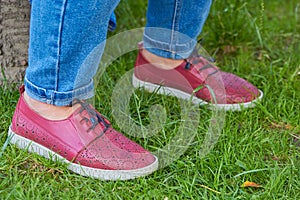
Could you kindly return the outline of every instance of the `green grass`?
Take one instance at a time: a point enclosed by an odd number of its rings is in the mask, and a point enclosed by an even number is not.
[[[220,138],[210,153],[201,159],[199,153],[204,135],[207,130],[211,112],[205,108],[201,108],[201,113],[197,135],[185,153],[177,160],[149,176],[128,181],[101,181],[80,176],[67,170],[64,164],[53,162],[9,145],[0,158],[0,199],[140,199],[300,199],[300,44],[300,4],[297,0],[281,1],[267,1],[215,0],[212,6],[211,12],[200,37],[204,38],[204,47],[217,59],[218,65],[225,71],[234,73],[248,80],[264,91],[265,96],[261,104],[253,109],[226,113],[226,122]],[[180,125],[180,105],[178,99],[148,93],[144,91],[137,91],[131,99],[130,106],[131,117],[137,122],[146,125],[150,122],[149,111],[150,105],[160,104],[165,108],[167,117],[165,124],[157,135],[147,139],[141,139],[128,135],[145,147],[153,151],[168,144],[176,134]],[[111,120],[116,129],[120,130],[111,113],[111,98],[115,85],[125,73],[133,68],[136,52],[130,52],[112,63],[100,79],[95,100],[96,107]],[[144,26],[146,1],[140,0],[122,1],[116,12],[118,17],[118,28],[112,35],[122,31]],[[1,89],[0,97],[0,147],[5,144],[8,129],[18,97],[19,92]],[[244,188],[240,186],[246,181],[252,181],[260,184],[262,188]]]

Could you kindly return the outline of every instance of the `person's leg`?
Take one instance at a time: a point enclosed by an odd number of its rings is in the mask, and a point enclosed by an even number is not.
[[[263,94],[254,86],[245,80],[232,74],[220,71],[206,56],[199,54],[196,47],[198,34],[200,34],[205,21],[208,15],[212,0],[149,0],[147,16],[147,24],[144,31],[143,46],[139,52],[135,66],[135,72],[133,76],[133,83],[135,87],[143,86],[150,91],[165,90],[171,90],[167,92],[181,98],[190,99],[190,96],[196,88],[204,87],[196,93],[194,102],[204,104],[213,101],[207,85],[214,88],[214,92],[218,92],[220,97],[218,102],[215,106],[228,110],[239,110],[243,107],[252,107],[256,101],[262,98]]]
[[[197,38],[200,33],[208,15],[211,4],[211,0],[149,0],[147,15],[147,22],[144,34],[144,45],[145,49],[154,54],[161,57],[173,59],[183,59],[188,58],[194,49],[197,42]]]
[[[26,71],[25,81],[25,88],[28,95],[33,98],[41,102],[58,106],[68,106],[74,98],[86,99],[93,95],[93,83],[92,79],[97,69],[106,38],[109,19],[111,14],[118,3],[119,0],[112,1],[104,0],[92,1],[60,0],[55,2],[48,0],[43,1],[33,0],[32,5],[30,31],[29,56],[29,66]]]
[[[102,0],[89,1],[63,0],[52,1],[48,0],[32,0],[29,54],[29,66],[26,72],[25,81],[25,86],[20,88],[21,95],[17,104],[9,131],[10,142],[23,149],[27,149],[47,158],[61,159],[68,164],[68,168],[81,175],[110,180],[123,179],[130,179],[149,174],[156,170],[159,164],[156,157],[136,143],[130,140],[111,127],[110,122],[90,105],[85,100],[93,95],[93,77],[96,72],[104,48],[109,19],[119,0]]]
[[[24,96],[30,107],[43,116],[49,119],[62,119],[70,115],[73,109],[64,106],[68,106],[74,98],[85,99],[93,96],[93,83],[92,79],[97,69],[105,42],[110,14],[112,13],[119,0],[111,1],[92,1],[84,2],[71,0],[71,1],[60,0],[55,2],[51,1],[39,1],[33,0],[32,3],[30,33],[29,54],[29,66],[26,71],[25,82],[25,94]]]

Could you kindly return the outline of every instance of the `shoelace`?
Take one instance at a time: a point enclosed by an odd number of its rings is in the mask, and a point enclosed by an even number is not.
[[[209,56],[205,56],[199,53],[200,49],[201,49],[201,45],[197,44],[193,52],[190,57],[191,58],[185,59],[186,64],[184,68],[188,70],[189,68],[190,70],[191,65],[196,66],[197,66],[198,63],[201,63],[203,66],[199,68],[198,69],[199,73],[200,72],[206,69],[211,68],[216,68],[216,70],[208,75],[207,77],[211,76],[218,72],[219,71],[218,68],[210,64],[210,62],[215,62],[215,59]],[[198,42],[199,44],[199,41]]]
[[[80,99],[75,99],[72,103],[72,105],[79,104],[81,105],[81,107],[79,111],[79,113],[81,113],[85,110],[87,113],[89,117],[90,118],[85,117],[84,116],[82,120],[86,121],[86,122],[90,121],[92,124],[92,126],[87,130],[88,132],[95,129],[95,128],[99,123],[103,124],[105,128],[104,129],[102,134],[104,134],[106,131],[110,126],[110,124],[109,124],[105,121],[104,117],[103,117],[96,112],[93,108],[91,108],[90,104],[85,101],[79,100]]]

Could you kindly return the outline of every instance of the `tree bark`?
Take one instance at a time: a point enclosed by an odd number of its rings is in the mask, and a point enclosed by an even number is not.
[[[27,64],[28,56],[29,25],[30,15],[30,5],[28,0],[0,0],[0,71],[0,86],[6,85],[10,85],[13,83],[21,83],[24,75]]]

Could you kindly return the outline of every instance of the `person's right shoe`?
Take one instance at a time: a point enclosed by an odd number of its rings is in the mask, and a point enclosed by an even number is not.
[[[152,154],[111,127],[110,122],[105,118],[90,105],[83,101],[75,100],[73,104],[80,104],[80,107],[66,119],[62,120],[49,120],[42,117],[38,114],[30,109],[23,97],[24,87],[20,88],[21,95],[17,105],[9,131],[10,143],[15,144],[22,149],[27,149],[40,155],[53,160],[60,160],[67,163],[69,169],[81,175],[106,180],[125,180],[147,175],[158,169],[158,159]]]

